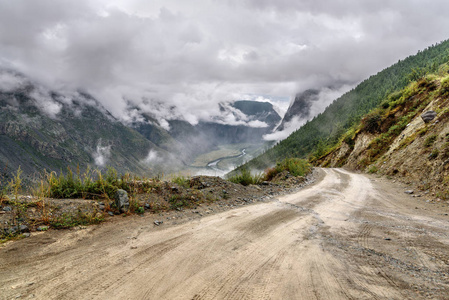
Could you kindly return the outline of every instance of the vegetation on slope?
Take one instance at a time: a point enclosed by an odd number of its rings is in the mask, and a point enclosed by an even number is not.
[[[427,75],[411,83],[402,90],[392,93],[382,101],[380,105],[364,116],[359,124],[354,126],[344,133],[338,145],[320,157],[313,157],[312,162],[316,165],[335,167],[343,166],[368,172],[403,178],[408,182],[413,182],[418,189],[424,190],[443,200],[449,199],[449,191],[447,187],[449,182],[449,126],[449,64],[442,64],[436,73]],[[422,115],[433,115],[424,122]]]
[[[82,173],[78,170],[74,172],[70,169],[59,175],[53,172],[30,191],[32,195],[24,195],[22,176],[22,172],[19,168],[17,172],[9,181],[0,176],[0,181],[7,183],[4,189],[0,190],[0,243],[13,239],[29,236],[31,231],[45,231],[52,228],[60,229],[99,223],[113,215],[122,215],[152,213],[157,217],[161,212],[176,211],[176,218],[181,214],[192,214],[201,216],[200,211],[208,213],[208,207],[201,208],[202,204],[214,204],[219,210],[264,200],[266,196],[285,192],[289,189],[305,183],[305,178],[292,175],[310,170],[310,165],[304,160],[291,160],[277,167],[275,172],[281,172],[274,178],[272,183],[264,183],[260,186],[245,186],[227,181],[218,177],[202,176],[187,177],[181,176],[175,176],[166,181],[159,178],[138,178],[129,174],[118,175],[117,171],[111,168],[104,172],[99,170],[87,171]],[[116,193],[118,189],[125,189],[129,198],[129,208],[122,210],[117,204]],[[163,222],[156,219],[155,225],[158,226]],[[193,209],[184,212],[188,208]]]
[[[380,104],[389,94],[402,89],[412,81],[421,78],[426,74],[437,71],[440,65],[449,60],[449,39],[432,46],[389,67],[359,84],[356,88],[348,92],[335,101],[323,112],[307,123],[284,140],[280,142],[260,156],[250,161],[242,167],[252,169],[263,169],[277,161],[290,157],[319,157],[337,144],[342,136],[347,130],[360,121],[361,117]]]
[[[282,161],[277,163],[274,167],[268,168],[263,172],[258,174],[252,174],[251,171],[246,168],[241,168],[237,174],[232,175],[228,177],[228,180],[234,183],[238,183],[244,185],[256,184],[260,184],[265,181],[270,181],[275,180],[278,175],[284,173],[296,177],[302,177],[308,174],[311,170],[311,165],[308,161],[304,159],[294,158],[287,158]]]

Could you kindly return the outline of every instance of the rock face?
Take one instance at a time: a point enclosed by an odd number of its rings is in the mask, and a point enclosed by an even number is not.
[[[383,110],[381,132],[374,134],[361,130],[356,133],[353,138],[345,138],[342,145],[321,160],[321,166],[342,167],[385,175],[410,184],[410,189],[404,190],[405,194],[420,197],[420,190],[434,193],[445,200],[449,199],[449,189],[446,183],[449,176],[449,115],[445,113],[449,105],[447,98],[433,97],[433,87],[419,91],[405,102],[399,105],[392,110],[387,109]]]
[[[115,204],[121,213],[127,212],[129,208],[129,200],[128,195],[126,191],[121,189],[118,189],[115,195]]]
[[[427,111],[421,115],[422,120],[426,123],[428,123],[434,119],[437,115],[438,114],[434,111],[428,110],[430,111]]]
[[[310,116],[310,112],[312,104],[319,99],[319,95],[320,91],[315,89],[310,89],[297,94],[293,102],[288,109],[281,123],[277,129],[279,131],[284,130],[286,123],[290,122],[295,117],[301,119],[306,119]]]

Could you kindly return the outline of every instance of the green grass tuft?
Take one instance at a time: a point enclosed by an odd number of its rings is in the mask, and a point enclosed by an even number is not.
[[[234,183],[241,184],[245,186],[252,184],[258,184],[262,182],[263,180],[263,175],[261,174],[252,175],[250,171],[246,168],[242,168],[240,171],[240,174],[235,175],[228,178],[228,180]]]

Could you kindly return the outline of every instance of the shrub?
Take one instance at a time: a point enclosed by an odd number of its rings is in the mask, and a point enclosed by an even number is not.
[[[297,158],[289,158],[284,160],[277,164],[275,168],[278,172],[279,173],[285,170],[289,172],[294,176],[303,176],[310,172],[311,170],[311,166],[306,160]]]
[[[246,168],[242,168],[239,174],[229,177],[228,180],[234,183],[236,183],[241,184],[246,186],[252,184],[258,184],[262,182],[263,177],[261,174],[257,174],[253,176],[250,171]]]
[[[381,107],[384,109],[388,109],[390,107],[390,103],[387,101],[385,101],[381,103]]]
[[[177,184],[185,188],[189,188],[190,186],[190,178],[180,175],[171,179],[172,182]]]
[[[349,134],[347,135],[343,138],[343,142],[344,142],[351,148],[353,148],[355,144],[355,138],[353,137]]]
[[[413,143],[416,138],[416,134],[413,134],[409,136],[402,141],[401,142],[399,146],[399,149],[402,149],[408,146]]]
[[[437,135],[435,134],[433,134],[426,138],[426,140],[424,142],[424,146],[427,147],[428,147],[432,146],[435,141],[437,137]]]
[[[92,171],[88,169],[81,176],[79,169],[78,169],[75,175],[70,168],[67,168],[67,173],[57,176],[55,172],[46,175],[46,184],[43,188],[45,196],[55,198],[81,198],[86,199],[113,198],[118,188],[125,190],[132,195],[138,191],[142,192],[150,187],[152,183],[149,181],[142,181],[135,177],[133,178],[128,174],[126,174],[119,176],[116,170],[110,167],[104,175],[100,170]]]
[[[447,76],[441,80],[440,90],[439,92],[441,96],[445,96],[449,95],[449,76]]]
[[[391,143],[392,138],[389,134],[385,133],[384,133],[372,140],[368,146],[368,154],[371,161],[373,161],[380,155],[387,151]]]
[[[391,102],[396,101],[400,99],[402,95],[402,91],[398,91],[391,93],[388,97],[388,101]]]
[[[424,136],[427,132],[428,131],[428,127],[426,127],[428,126],[424,127],[418,131],[418,133],[420,136]]]
[[[374,165],[370,166],[370,167],[368,171],[368,173],[377,173],[378,171],[378,170],[377,166]]]
[[[311,167],[310,163],[306,160],[297,158],[289,158],[277,163],[275,167],[269,168],[265,170],[264,179],[269,181],[273,179],[276,175],[284,171],[288,171],[291,175],[296,176],[303,176],[311,171]]]
[[[376,111],[367,115],[367,116],[362,119],[362,130],[371,133],[376,133],[380,131],[380,127],[382,118],[381,119],[380,113]]]
[[[431,153],[429,154],[428,158],[429,160],[437,158],[439,154],[439,150],[437,149],[433,149]]]
[[[270,181],[279,173],[277,169],[274,167],[270,168],[269,168],[264,171],[265,175],[265,180]]]
[[[442,157],[444,158],[448,158],[449,156],[449,142],[446,142],[443,147],[442,150]]]

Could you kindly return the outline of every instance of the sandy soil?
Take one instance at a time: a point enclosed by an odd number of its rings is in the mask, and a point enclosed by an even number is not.
[[[165,223],[159,227],[153,224],[154,216],[118,218],[114,221],[80,230],[46,232],[9,244],[0,250],[0,299],[258,299],[449,299],[449,218],[447,205],[426,203],[423,198],[414,198],[404,193],[404,187],[392,183],[385,179],[353,173],[340,169],[322,169],[316,182],[294,194],[280,197],[269,202],[250,205],[175,224]]]

